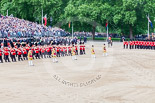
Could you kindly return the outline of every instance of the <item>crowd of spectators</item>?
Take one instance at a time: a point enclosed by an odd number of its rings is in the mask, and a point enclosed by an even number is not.
[[[0,37],[25,37],[38,36],[42,37],[47,36],[55,36],[53,35],[59,36],[66,35],[66,33],[63,29],[57,28],[57,29],[49,27],[33,22],[28,21],[23,19],[15,18],[17,17],[6,16],[0,15]]]

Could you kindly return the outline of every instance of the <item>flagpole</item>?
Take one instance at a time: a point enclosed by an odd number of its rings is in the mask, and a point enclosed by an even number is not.
[[[108,39],[108,26],[109,24],[107,24],[107,41]],[[108,21],[106,22],[108,23]]]
[[[72,22],[72,40],[73,38],[73,20]]]
[[[148,15],[148,40],[149,38],[149,13]]]
[[[42,26],[43,24],[43,8],[42,10]]]

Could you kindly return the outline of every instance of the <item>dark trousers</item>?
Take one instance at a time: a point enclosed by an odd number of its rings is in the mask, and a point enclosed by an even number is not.
[[[85,50],[83,50],[83,54],[85,54]]]
[[[57,57],[60,57],[60,52],[57,52]]]
[[[76,50],[76,55],[78,55],[78,50]]]
[[[3,60],[1,55],[0,58],[1,63],[3,63]]]
[[[9,57],[8,55],[4,55],[4,59],[6,63],[7,61],[10,62]]]
[[[21,56],[22,55],[18,55],[18,61],[22,60],[23,62],[23,60]]]
[[[16,62],[16,60],[15,55],[11,55],[12,62]]]
[[[135,45],[135,49],[137,49],[137,45]]]
[[[82,49],[81,51],[80,49],[80,55],[84,54],[83,53]]]
[[[45,53],[41,53],[41,58],[46,58],[46,53],[44,52]]]
[[[62,50],[61,52],[61,56],[64,56],[64,52]]]
[[[126,49],[128,49],[128,45],[126,45]]]
[[[132,48],[130,44],[130,50]]]
[[[39,53],[36,53],[35,55],[36,59],[40,59]]]
[[[23,58],[24,60],[28,60],[27,55],[28,54],[23,54]]]

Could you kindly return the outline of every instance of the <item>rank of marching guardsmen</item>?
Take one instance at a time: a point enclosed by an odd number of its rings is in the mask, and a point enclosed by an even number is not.
[[[126,49],[146,49],[155,50],[155,41],[124,41],[123,44],[123,48]]]
[[[56,63],[58,62],[57,57],[72,56],[73,61],[74,60],[77,60],[76,55],[82,55],[86,54],[85,49],[84,41],[82,44],[80,41],[80,45],[77,45],[77,43],[71,45],[71,47],[68,43],[68,46],[62,45],[51,45],[54,43],[50,42],[52,43],[48,45],[37,45],[40,43],[34,42],[36,43],[16,42],[6,42],[2,43],[1,41],[0,46],[0,63],[7,62],[14,62],[28,60],[29,65],[32,66],[33,66],[33,62],[32,60],[36,59],[49,58],[53,57],[53,62]],[[95,53],[94,45],[92,45],[91,52],[91,56],[92,58],[96,58]],[[107,53],[106,46],[104,43],[103,48],[103,56],[107,56]]]
[[[56,56],[57,57],[72,56],[73,61],[74,60],[77,60],[76,55],[81,55],[85,54],[85,47],[84,43],[82,43],[78,46],[79,45],[64,46],[66,45],[38,45],[37,43],[31,44],[22,43],[16,42],[18,43],[13,42],[12,44],[10,43],[5,44],[1,43],[0,46],[0,63],[7,62],[14,62],[27,60],[29,61],[29,65],[33,65],[32,60],[34,59],[49,58],[53,57],[53,62],[57,62]]]

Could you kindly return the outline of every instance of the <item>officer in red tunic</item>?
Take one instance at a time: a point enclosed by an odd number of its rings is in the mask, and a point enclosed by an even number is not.
[[[128,41],[126,41],[126,49],[128,49]]]
[[[35,47],[34,52],[35,50],[35,55],[36,59],[40,59],[39,52],[39,51],[38,47]]]
[[[64,50],[65,56],[68,56],[67,51],[67,47],[64,47]]]
[[[47,58],[51,58],[51,48],[50,47],[46,47],[47,57]]]
[[[137,49],[138,41],[135,41],[135,49]]]
[[[16,62],[16,57],[15,59],[16,51],[16,50],[12,48],[11,47],[10,51],[12,62]]]
[[[85,54],[85,46],[83,41],[82,50],[83,54]]]
[[[149,41],[147,41],[147,49],[149,49],[149,45],[150,45]]]
[[[68,50],[68,56],[71,56],[72,54],[72,49],[69,45]]]
[[[134,49],[135,41],[132,41],[132,49]]]
[[[17,49],[18,61],[22,60],[23,61],[22,57],[22,53],[21,48],[19,48]]]
[[[75,52],[77,56],[78,54],[78,47],[79,46],[75,45]]]
[[[64,51],[63,47],[60,47],[61,55],[62,56],[64,57]]]
[[[43,55],[45,59],[46,57],[45,48],[43,47],[41,47],[41,58],[43,58]]]
[[[125,50],[126,41],[123,41],[123,46]]]
[[[149,49],[151,49],[151,41],[149,41]]]
[[[130,49],[132,49],[132,41],[130,41],[129,46],[130,44]]]
[[[30,48],[27,44],[26,48],[27,54],[29,52]]]
[[[141,49],[144,49],[145,43],[144,41],[141,41]]]
[[[23,48],[23,58],[24,60],[28,60],[27,56],[27,52],[26,48]]]
[[[142,41],[142,48],[145,49],[145,41]]]
[[[155,49],[155,42],[154,40],[153,45],[154,51]]]
[[[143,41],[140,41],[140,49],[143,49]]]
[[[81,43],[80,48],[80,55],[84,54],[83,53],[83,47]]]
[[[32,44],[31,50],[33,59],[34,59],[35,53],[34,46]]]
[[[60,57],[60,49],[61,48],[57,47],[57,57]]]
[[[2,50],[0,45],[0,62],[3,63],[2,54]]]
[[[9,57],[9,50],[6,46],[6,48],[4,48],[4,59],[6,63],[7,61],[10,62]]]

